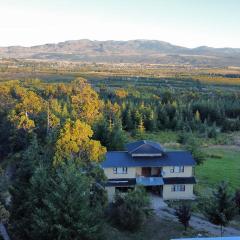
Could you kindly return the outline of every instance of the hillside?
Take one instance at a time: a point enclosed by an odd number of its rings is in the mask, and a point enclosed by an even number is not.
[[[146,63],[169,64],[184,64],[196,66],[208,66],[212,67],[229,66],[240,66],[240,49],[232,48],[212,48],[203,46],[192,49],[174,45],[166,42],[154,40],[141,40],[119,41],[93,41],[85,39],[77,40],[61,42],[56,44],[46,44],[37,46],[27,47],[18,46],[0,47],[0,58],[15,58],[34,59],[57,60],[82,61],[87,62],[95,62],[118,63],[122,62],[127,63]]]

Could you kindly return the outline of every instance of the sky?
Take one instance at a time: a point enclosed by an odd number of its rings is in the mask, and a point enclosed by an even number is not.
[[[0,0],[0,46],[8,46],[15,45],[30,46],[48,43],[55,43],[70,40],[84,39],[99,40],[121,40],[144,39],[151,39],[165,41],[178,45],[192,48],[205,45],[213,47],[233,47],[240,48],[240,0]]]

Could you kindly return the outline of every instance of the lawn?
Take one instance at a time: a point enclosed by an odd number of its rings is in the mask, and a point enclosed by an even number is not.
[[[168,130],[170,131],[166,131],[150,132],[145,132],[141,134],[137,134],[137,135],[133,137],[129,137],[128,141],[131,142],[131,141],[140,140],[146,140],[155,141],[166,146],[173,144],[174,145],[179,145],[175,142],[177,142],[178,134],[180,134],[176,131],[172,131]]]
[[[104,228],[106,236],[106,240],[145,240],[168,240],[173,238],[190,237],[195,237],[200,233],[194,230],[195,229],[190,228],[185,232],[183,227],[181,224],[170,221],[164,220],[158,218],[154,216],[147,220],[147,222],[140,230],[135,233],[128,232],[124,231],[120,231],[108,225]]]
[[[232,190],[240,188],[240,148],[229,146],[216,146],[205,148],[205,151],[208,155],[207,160],[201,165],[196,167],[195,172],[196,170],[196,177],[198,181],[196,188],[197,192],[201,195],[205,194],[212,188],[217,184],[223,180],[228,182]]]

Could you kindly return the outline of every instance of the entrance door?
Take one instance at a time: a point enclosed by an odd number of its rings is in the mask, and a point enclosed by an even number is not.
[[[143,167],[142,170],[142,176],[149,177],[151,176],[151,168],[149,167]]]

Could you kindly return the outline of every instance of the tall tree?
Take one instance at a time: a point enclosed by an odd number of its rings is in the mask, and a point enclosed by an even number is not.
[[[103,214],[103,209],[100,201],[95,201],[93,205],[91,200],[92,190],[92,181],[74,164],[68,162],[68,163],[59,167],[52,172],[43,167],[38,168],[32,178],[29,193],[30,198],[28,203],[33,212],[29,216],[31,221],[29,229],[29,239],[60,239],[64,240],[73,239],[80,240],[84,239],[89,240],[102,238]]]
[[[228,186],[226,182],[222,182],[218,185],[217,189],[212,192],[212,196],[211,197],[208,201],[205,208],[205,214],[209,220],[209,221],[213,223],[213,224],[220,225],[221,231],[221,237],[223,233],[223,227],[227,226],[229,223],[233,218],[234,217],[236,208],[234,200],[234,196],[230,193],[229,194]]]
[[[191,206],[186,204],[183,204],[181,205],[177,208],[175,210],[175,214],[177,217],[180,223],[182,223],[185,229],[186,232],[187,228],[188,226],[189,228],[189,222],[191,218]]]
[[[99,100],[98,95],[87,82],[84,78],[78,78],[72,82],[72,87],[71,102],[73,110],[73,115],[76,119],[79,118],[82,120],[91,124],[99,118],[102,114],[101,113],[102,106],[103,104],[101,100]]]
[[[186,147],[189,152],[193,155],[193,157],[198,165],[202,164],[205,160],[206,158],[205,154],[201,148],[200,143],[192,136],[191,135],[187,141],[186,146]]]
[[[63,128],[60,133],[60,134],[56,143],[56,153],[54,159],[54,164],[57,165],[62,163],[66,160],[70,159],[78,161],[100,161],[107,150],[102,146],[99,141],[92,140],[93,132],[89,125],[79,120],[73,121],[72,122],[69,118],[66,122]]]
[[[30,225],[29,215],[30,215],[32,210],[29,206],[29,196],[28,192],[29,188],[30,180],[37,166],[41,163],[43,154],[42,148],[41,148],[35,135],[34,135],[31,142],[30,146],[21,154],[18,160],[18,164],[17,169],[12,186],[10,189],[11,197],[11,205],[10,212],[11,216],[10,218],[10,222],[13,227],[12,232],[13,236],[17,236],[20,239],[28,239],[29,230],[26,226]]]

